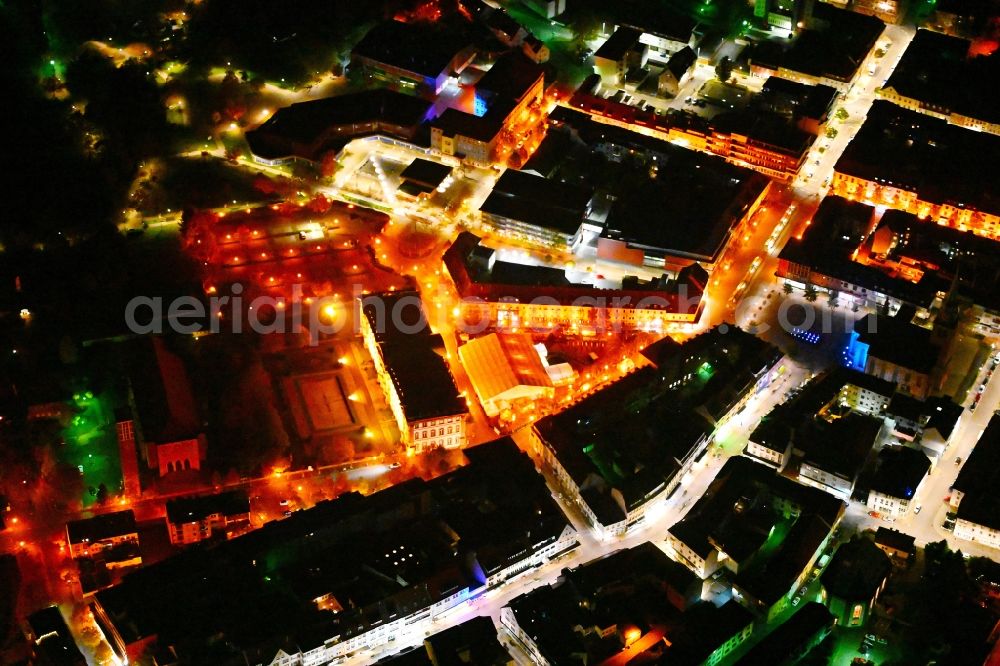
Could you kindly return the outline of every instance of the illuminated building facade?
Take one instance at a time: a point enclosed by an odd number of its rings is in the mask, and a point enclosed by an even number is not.
[[[508,437],[464,450],[469,463],[427,482],[417,477],[366,497],[353,491],[199,552],[199,557],[167,558],[96,594],[91,604],[94,617],[118,658],[135,662],[144,650],[176,651],[179,663],[249,663],[276,666],[319,666],[350,656],[370,663],[392,641],[423,629],[510,578],[530,572],[573,551],[579,544],[577,534],[565,518],[531,460]]]
[[[890,520],[906,515],[911,508],[911,501],[915,498],[930,467],[930,462],[926,455],[919,450],[903,446],[884,447],[879,453],[875,476],[872,481],[866,504],[870,510],[877,512]]]
[[[812,135],[794,128],[778,134],[764,134],[756,131],[754,123],[733,124],[729,127],[700,119],[663,116],[579,90],[568,101],[569,107],[585,112],[597,122],[634,131],[650,137],[719,156],[736,165],[747,167],[776,179],[791,180],[798,172],[813,141]]]
[[[221,494],[173,499],[166,502],[167,526],[171,543],[178,545],[194,543],[207,539],[217,532],[224,534],[226,538],[232,538],[250,530],[250,503],[246,494],[240,491],[228,491]]]
[[[909,44],[900,61],[883,87],[876,89],[878,96],[904,108],[945,120],[954,125],[1000,136],[1000,111],[996,94],[981,85],[981,81],[993,79],[1000,75],[1000,56],[974,53],[970,40],[950,36],[921,28]]]
[[[91,557],[124,545],[134,546],[134,556],[124,561],[109,561],[108,566],[125,566],[141,563],[141,558],[138,554],[139,536],[133,511],[129,509],[122,511],[103,514],[91,518],[72,521],[66,524],[66,535],[71,557],[75,559]]]
[[[544,69],[517,50],[501,56],[475,85],[475,112],[471,114],[452,108],[447,109],[431,123],[431,148],[444,154],[462,157],[474,164],[489,165],[496,160],[505,138],[517,140],[513,135],[516,126],[528,124],[532,113],[540,113],[544,91]]]
[[[582,227],[588,224],[587,218],[591,211],[592,190],[508,168],[498,179],[489,195],[480,207],[481,222],[499,235],[545,247],[568,250],[577,246],[584,235]]]
[[[629,329],[665,331],[669,325],[694,323],[698,320],[703,304],[702,296],[709,276],[696,264],[680,272],[677,280],[661,280],[646,282],[625,279],[621,289],[595,289],[592,285],[571,283],[560,269],[508,263],[496,260],[496,250],[480,245],[480,238],[469,232],[463,232],[444,255],[444,263],[461,297],[456,314],[470,325],[507,330],[550,330],[560,327],[587,336],[614,330]]]
[[[432,335],[416,291],[377,294],[360,299],[360,333],[374,365],[383,394],[396,420],[404,445],[417,453],[440,447],[452,449],[464,446],[466,442],[467,403],[459,393],[443,355],[445,346],[439,335]]]
[[[862,127],[837,162],[831,184],[831,193],[851,199],[907,211],[931,222],[971,231],[993,239],[1000,239],[1000,201],[996,197],[992,170],[980,167],[1000,160],[1000,138],[950,125],[946,121],[901,108],[887,101],[875,101]]]
[[[422,23],[407,23],[393,20],[381,23],[372,28],[352,50],[352,65],[360,68],[371,78],[401,90],[432,98],[440,93],[453,75],[462,71],[474,57],[475,53],[467,37],[437,24],[431,27]]]
[[[956,513],[954,532],[956,538],[977,542],[993,548],[1000,548],[1000,502],[996,493],[997,485],[1000,481],[1000,416],[994,415],[981,435],[971,453],[963,464],[951,489],[950,502],[951,510]]]
[[[459,356],[487,416],[497,416],[503,409],[524,404],[533,405],[538,401],[554,398],[554,386],[528,334],[503,334],[492,333],[469,341],[458,349]]]

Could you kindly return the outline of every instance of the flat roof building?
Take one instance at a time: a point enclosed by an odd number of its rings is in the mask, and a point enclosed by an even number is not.
[[[297,159],[318,163],[328,151],[338,151],[351,140],[372,135],[381,134],[409,141],[417,139],[421,127],[433,107],[429,102],[410,95],[385,89],[377,89],[296,103],[279,109],[264,123],[245,134],[254,159],[265,164],[283,164]]]
[[[412,91],[423,96],[432,97],[440,93],[450,76],[463,70],[474,56],[470,37],[454,27],[443,23],[405,22],[390,20],[378,24],[369,30],[363,38],[351,49],[352,63],[358,65],[372,78],[405,91]]]
[[[500,235],[559,249],[567,249],[575,244],[581,237],[581,227],[590,212],[590,202],[594,192],[585,188],[515,170],[509,168],[500,176],[489,195],[480,207],[482,221],[492,227]]]
[[[763,77],[775,75],[808,83],[821,83],[843,91],[847,90],[860,73],[862,64],[868,57],[885,27],[884,23],[876,17],[862,15],[818,1],[813,7],[812,18],[806,27],[795,36],[787,47],[775,41],[763,41],[756,44],[749,58],[752,73]]]

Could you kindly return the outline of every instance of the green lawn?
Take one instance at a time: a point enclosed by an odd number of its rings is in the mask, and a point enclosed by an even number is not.
[[[105,399],[87,391],[74,394],[73,404],[77,412],[63,432],[64,445],[60,450],[60,462],[80,468],[83,476],[84,493],[81,501],[85,507],[96,502],[96,497],[89,492],[89,488],[97,489],[103,482],[112,496],[118,493],[122,482],[121,468],[112,408]]]

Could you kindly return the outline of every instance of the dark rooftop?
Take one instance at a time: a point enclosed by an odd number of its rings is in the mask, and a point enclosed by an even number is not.
[[[810,85],[793,81],[777,76],[770,76],[765,82],[759,95],[754,98],[754,103],[759,103],[773,110],[782,112],[786,111],[795,117],[802,117],[819,120],[824,120],[832,104],[838,93],[836,89],[825,85]]]
[[[352,49],[352,56],[366,58],[433,79],[445,71],[458,53],[470,45],[470,38],[442,24],[431,24],[418,22],[408,23],[397,21],[386,21],[375,26]]]
[[[874,207],[833,195],[829,195],[824,198],[802,238],[791,237],[779,253],[779,259],[808,267],[820,274],[900,299],[907,303],[929,306],[938,291],[948,289],[948,282],[932,271],[926,272],[921,280],[915,284],[901,277],[896,277],[875,266],[855,262],[853,255],[871,231]]]
[[[1000,529],[1000,495],[995,491],[1000,485],[1000,416],[994,415],[964,463],[952,488],[960,491],[964,494],[957,512],[958,518],[994,529]]]
[[[879,452],[875,474],[870,485],[871,490],[893,497],[909,500],[913,498],[918,487],[930,468],[930,462],[926,455],[918,450],[903,446],[896,447],[885,447]]]
[[[514,170],[509,168],[498,180],[493,190],[481,206],[481,210],[487,214],[508,218],[546,228],[556,229],[567,235],[576,234],[588,211],[588,204],[594,192],[584,188]]]
[[[661,349],[656,358],[657,368],[646,367],[598,391],[558,414],[541,419],[535,426],[542,439],[554,450],[559,461],[578,485],[595,476],[603,479],[603,493],[617,488],[624,499],[626,512],[673,479],[684,460],[694,454],[697,446],[713,429],[712,419],[721,417],[753,386],[760,372],[780,357],[780,351],[750,335],[731,326],[727,335],[715,328],[671,349]]]
[[[910,552],[914,551],[915,537],[901,532],[897,530],[880,526],[876,531],[874,539],[876,545],[881,545],[896,550]]]
[[[636,45],[641,35],[641,31],[627,27],[619,27],[597,50],[593,56],[614,61],[618,61],[622,59],[626,53]]]
[[[943,438],[949,439],[964,411],[963,407],[945,396],[935,396],[929,398],[924,402],[931,417],[925,427],[926,429],[935,428]]]
[[[432,334],[418,292],[414,291],[398,291],[369,295],[364,298],[361,310],[373,331],[386,367],[398,394],[403,411],[408,421],[466,413],[468,408],[460,395],[443,355],[445,347],[440,335]]]
[[[419,185],[432,189],[437,188],[452,171],[452,167],[429,160],[418,158],[412,161],[400,174],[400,178],[406,181],[411,181]]]
[[[851,81],[886,25],[879,19],[832,6],[826,3],[816,3],[813,14],[815,27],[803,31],[795,38],[790,47],[784,48],[775,42],[762,42],[756,45],[750,58],[752,64],[759,64],[774,68],[782,67],[816,77],[824,77],[844,83]]]
[[[765,144],[772,149],[778,149],[797,158],[807,151],[815,139],[814,135],[801,129],[788,119],[774,113],[763,112],[758,108],[748,108],[742,110],[725,112],[714,117],[712,122],[716,131],[745,136],[754,141]]]
[[[667,68],[674,76],[678,81],[690,69],[697,59],[696,53],[688,46],[685,47],[674,53],[667,62]]]
[[[35,637],[40,659],[37,663],[48,664],[55,666],[85,666],[87,662],[77,645],[57,605],[51,606],[28,616],[27,622]]]
[[[864,537],[855,537],[849,542],[840,546],[821,577],[822,583],[828,594],[834,597],[850,601],[859,601],[871,599],[888,576],[891,570],[891,561],[888,555],[876,546],[874,542]]]
[[[622,663],[620,655],[625,655],[621,634],[629,627],[638,628],[642,633],[662,631],[669,643],[664,656],[665,663],[683,665],[699,664],[723,644],[753,622],[753,615],[732,601],[719,608],[710,603],[699,602],[682,611],[667,600],[666,589],[683,592],[693,576],[686,572],[676,581],[677,567],[661,550],[649,543],[623,550],[568,571],[557,584],[542,587],[513,599],[509,604],[519,625],[533,640],[549,663],[568,664],[584,659],[588,663]],[[578,627],[610,627],[617,626],[618,631],[585,637]],[[660,652],[655,647],[648,654],[641,653],[647,659]],[[617,661],[604,662],[617,656]]]
[[[143,441],[161,443],[181,440],[197,436],[202,429],[186,367],[181,358],[167,348],[164,339],[157,336],[132,339],[124,343],[124,354],[127,360],[129,382]]]
[[[951,125],[945,120],[901,108],[887,101],[877,100],[872,106],[863,125],[837,162],[834,170],[847,175],[879,182],[917,193],[920,199],[928,202],[970,208],[993,214],[1000,214],[1000,191],[997,187],[997,175],[993,169],[983,169],[982,165],[1000,163],[1000,137]]]
[[[766,602],[772,603],[787,593],[821,543],[829,534],[845,506],[843,502],[818,489],[802,485],[775,473],[772,468],[744,457],[733,457],[726,462],[702,497],[697,501],[685,517],[670,528],[669,532],[703,557],[717,545],[726,552],[740,553],[740,558],[747,559],[760,549],[767,557],[754,559],[750,569],[740,571],[739,586]],[[779,543],[765,548],[765,543],[778,531],[770,529],[782,522],[781,513],[773,502],[776,497],[798,506],[800,512]],[[763,528],[763,540],[759,533]]]
[[[483,116],[478,116],[449,107],[432,122],[433,126],[442,129],[445,136],[462,135],[478,141],[489,142],[496,136],[502,126],[504,117],[488,113]]]
[[[895,90],[899,95],[917,100],[940,112],[953,112],[991,123],[1000,123],[1000,96],[996,87],[983,83],[1000,79],[1000,50],[991,54],[969,57],[971,43],[967,40],[924,29],[919,29],[883,88]]]
[[[132,534],[137,532],[134,514],[132,509],[103,514],[90,518],[67,522],[67,528],[70,544],[89,542],[94,542],[113,537]]]
[[[831,629],[836,619],[823,604],[812,601],[806,603],[792,616],[776,628],[735,663],[741,666],[752,666],[785,664],[790,656],[809,646],[816,636],[825,629]]]
[[[374,89],[332,97],[300,102],[279,109],[261,126],[247,132],[246,137],[253,153],[268,160],[296,155],[313,160],[328,142],[323,139],[328,132],[334,135],[330,140],[370,133],[370,125],[374,123],[382,124],[381,131],[389,131],[389,127],[416,127],[424,120],[431,107],[430,103],[419,98],[386,89]]]
[[[932,371],[938,360],[940,350],[932,341],[932,331],[900,319],[877,314],[868,314],[855,323],[854,330],[859,336],[860,342],[870,345],[868,355],[913,371],[928,374]]]
[[[417,340],[384,344],[381,349],[388,372],[396,388],[405,415],[408,420],[414,420],[467,413],[468,409],[457,388],[443,356],[432,347]],[[439,336],[432,336],[436,338],[435,346],[444,347]]]
[[[234,490],[212,495],[179,498],[168,500],[166,504],[166,512],[168,522],[179,524],[183,523],[200,521],[211,515],[218,514],[229,517],[250,513],[250,504],[246,491]]]
[[[544,67],[530,60],[519,51],[514,51],[499,57],[489,70],[476,82],[475,87],[477,95],[482,93],[498,97],[502,97],[517,101],[521,100],[528,91],[544,74]]]
[[[511,659],[510,654],[499,641],[497,632],[491,617],[477,617],[433,635],[424,640],[427,653],[431,656],[434,666],[507,666]]]
[[[677,41],[686,42],[690,40],[697,26],[696,22],[687,16],[676,11],[663,3],[653,3],[642,0],[621,0],[608,7],[614,19],[623,25]]]
[[[484,573],[508,566],[533,549],[545,547],[561,535],[567,523],[531,462],[508,437],[464,450],[470,464],[428,482],[416,478],[367,496],[347,493],[232,540],[210,545],[201,544],[126,576],[118,586],[97,593],[96,598],[128,643],[156,634],[162,644],[176,646],[182,663],[210,663],[214,666],[270,662],[278,651],[307,650],[337,636],[344,640],[399,615],[409,614],[467,588],[482,586]],[[336,613],[319,609],[315,600],[327,594],[344,609]]]
[[[727,163],[723,159],[678,148],[674,155],[664,163],[658,163],[657,177],[633,182],[620,191],[608,217],[602,236],[647,248],[713,262],[723,249],[731,231],[768,184],[768,179],[762,175]]]
[[[784,452],[790,443],[792,436],[792,430],[790,425],[782,419],[774,418],[769,415],[763,417],[749,437],[749,441],[777,452]]]
[[[872,450],[883,423],[881,419],[852,412],[830,423],[822,419],[813,419],[802,424],[795,430],[794,437],[795,447],[802,449],[805,453],[804,462],[830,473],[836,474],[850,480],[856,479]]]

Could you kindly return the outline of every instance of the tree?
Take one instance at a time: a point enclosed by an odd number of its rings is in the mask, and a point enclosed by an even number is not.
[[[330,178],[334,176],[341,167],[337,159],[337,153],[333,150],[325,152],[322,156],[320,166],[320,173],[325,178]]]
[[[789,282],[785,282],[783,285],[782,290],[783,288],[784,293],[789,295],[793,293],[794,288],[793,287]]]
[[[838,129],[831,127],[826,128],[826,137],[830,139],[835,139],[838,134]]]
[[[805,299],[810,302],[815,302],[818,297],[818,293],[814,285],[810,284],[806,286],[804,294]]]
[[[828,296],[828,303],[829,307],[833,308],[837,308],[839,305],[839,292],[836,290],[831,290]]]
[[[841,121],[845,121],[849,118],[849,114],[844,107],[839,107],[835,113],[836,118]]]
[[[733,64],[729,56],[724,56],[716,66],[715,70],[717,78],[724,83],[728,81],[732,76]]]

